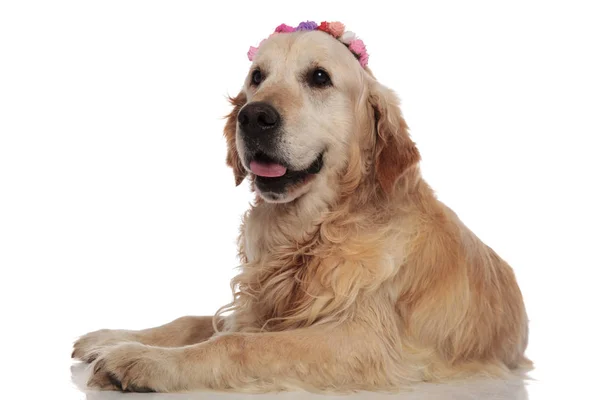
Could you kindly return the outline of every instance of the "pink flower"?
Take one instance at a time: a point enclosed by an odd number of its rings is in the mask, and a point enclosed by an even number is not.
[[[363,41],[360,39],[354,39],[356,40],[352,40],[349,44],[349,49],[354,53],[359,56],[366,52],[366,48]]]
[[[368,63],[369,57],[368,53],[364,52],[366,53],[361,54],[359,60],[360,65],[364,68],[366,67]]]
[[[256,47],[250,46],[250,48],[247,54],[249,60],[252,61],[253,61],[258,50],[258,48]]]
[[[292,27],[285,24],[281,24],[275,29],[275,33],[288,33],[296,31],[294,30],[296,29]]]
[[[337,22],[330,22],[328,25],[329,33],[333,36],[337,38],[338,38],[344,33],[345,27],[343,23],[339,22],[335,21]]]
[[[250,46],[250,48],[247,54],[250,61],[253,61],[254,58],[259,49],[267,39],[263,39],[259,44],[257,47]]]

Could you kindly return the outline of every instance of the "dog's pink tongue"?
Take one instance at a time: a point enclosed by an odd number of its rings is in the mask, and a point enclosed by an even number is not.
[[[258,176],[265,177],[278,177],[282,176],[286,173],[286,169],[283,165],[272,163],[263,163],[255,161],[250,161],[250,168],[253,173]]]

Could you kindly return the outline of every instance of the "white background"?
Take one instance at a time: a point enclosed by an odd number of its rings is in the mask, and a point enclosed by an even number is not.
[[[222,117],[229,111],[225,96],[237,94],[249,66],[245,52],[283,22],[293,25],[305,20],[340,20],[364,40],[371,55],[370,65],[379,80],[401,95],[403,111],[422,154],[424,177],[465,223],[514,267],[525,298],[531,322],[529,355],[537,365],[529,391],[530,400],[568,394],[574,398],[598,398],[588,385],[597,379],[599,294],[598,288],[599,162],[600,106],[599,15],[592,2],[396,2],[298,1],[294,2],[106,1],[3,1],[0,6],[0,274],[2,398],[86,398],[70,381],[70,344],[80,334],[100,328],[146,328],[188,314],[211,314],[230,299],[229,282],[237,265],[235,243],[240,217],[251,199],[246,183],[236,189],[231,172],[226,167]],[[90,392],[87,399],[109,399]]]

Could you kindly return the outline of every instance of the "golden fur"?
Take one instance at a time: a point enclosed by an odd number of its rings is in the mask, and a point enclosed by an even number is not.
[[[247,81],[241,93],[232,100],[233,109],[226,124],[227,164],[232,167],[237,185],[247,176],[236,120],[239,110],[249,101],[268,100],[284,113],[291,125],[285,133],[293,144],[304,126],[328,114],[336,124],[318,123],[308,133],[307,143],[327,143],[325,168],[307,183],[289,189],[284,202],[270,202],[257,191],[256,202],[245,215],[239,240],[240,272],[233,280],[234,300],[214,317],[184,317],[161,327],[140,331],[98,331],[85,335],[75,344],[74,357],[94,363],[90,386],[135,391],[181,391],[205,388],[246,391],[265,391],[296,388],[331,391],[396,389],[418,381],[435,381],[478,374],[500,376],[531,365],[524,355],[527,344],[527,314],[512,270],[494,251],[479,240],[448,207],[439,202],[419,171],[420,155],[409,134],[394,93],[377,82],[369,70],[363,70],[342,45],[319,32],[275,36],[262,46],[255,63],[271,69],[269,83],[253,89]],[[341,77],[329,93],[312,93],[298,84],[293,68],[316,60]],[[278,71],[274,64],[285,59],[288,64]]]

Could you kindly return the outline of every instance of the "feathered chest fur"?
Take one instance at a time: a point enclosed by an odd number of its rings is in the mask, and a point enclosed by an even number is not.
[[[395,273],[395,263],[393,258],[383,250],[386,242],[380,231],[377,235],[362,232],[357,226],[350,230],[348,225],[323,221],[318,224],[307,224],[299,230],[299,222],[281,218],[276,224],[259,213],[246,215],[239,240],[241,271],[233,280],[234,298],[231,308],[234,312],[237,329],[250,331],[261,330],[275,331],[304,327],[333,320],[340,322],[352,315],[353,304],[365,291],[374,290],[384,281]]]

